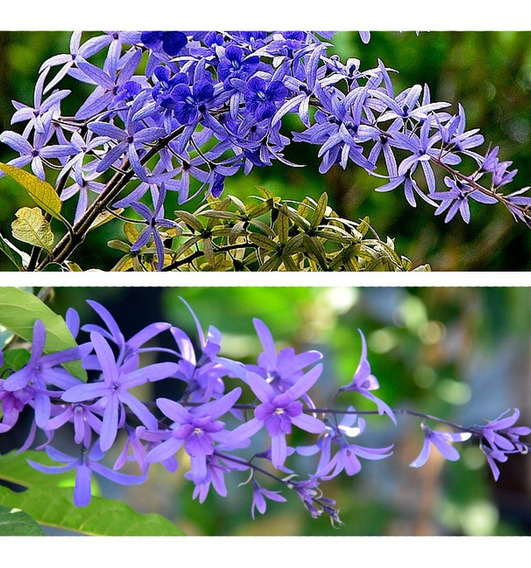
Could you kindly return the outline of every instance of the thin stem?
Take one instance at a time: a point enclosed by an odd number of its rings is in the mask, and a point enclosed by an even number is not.
[[[129,168],[129,161],[126,157],[119,169],[127,173],[117,172],[107,184],[98,197],[91,205],[80,219],[74,226],[71,234],[65,235],[43,261],[38,265],[37,270],[41,270],[48,264],[52,262],[61,262],[67,259],[75,249],[84,239],[98,215],[116,199],[127,184],[134,176],[133,168]],[[182,132],[183,127],[181,126],[167,136],[161,139],[145,154],[141,160],[142,165],[146,163],[173,140]]]
[[[175,261],[168,265],[163,267],[162,271],[170,271],[186,264],[190,263],[204,255],[204,251],[198,249],[193,253],[183,259]],[[241,244],[230,245],[224,246],[216,247],[214,252],[227,252],[243,248],[252,248],[257,249],[258,245],[251,243],[243,243]]]

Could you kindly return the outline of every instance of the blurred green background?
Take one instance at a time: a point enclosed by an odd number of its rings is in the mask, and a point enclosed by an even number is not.
[[[271,329],[278,349],[290,345],[298,351],[317,349],[325,354],[323,375],[312,391],[316,404],[327,404],[338,386],[349,382],[358,364],[361,346],[358,328],[367,336],[369,360],[382,388],[376,393],[395,408],[414,409],[464,424],[481,424],[516,406],[522,410],[521,423],[531,424],[530,290],[526,288],[259,288],[55,288],[49,298],[51,307],[62,316],[70,305],[79,310],[83,323],[99,321],[85,299],[99,300],[114,314],[127,338],[152,321],[169,321],[195,337],[195,326],[179,295],[189,301],[205,328],[213,324],[223,332],[222,355],[254,364],[261,350],[251,319],[259,316]],[[327,496],[337,500],[344,527],[334,530],[325,516],[313,521],[296,496],[285,493],[289,503],[269,503],[267,514],[250,520],[250,486],[236,487],[247,479],[245,471],[228,476],[229,498],[223,499],[212,493],[203,505],[191,500],[193,485],[182,477],[188,466],[184,457],[178,474],[169,474],[157,464],[150,471],[150,480],[142,486],[125,488],[103,483],[103,495],[124,499],[139,511],[162,513],[192,535],[531,535],[531,461],[528,456],[513,456],[501,467],[501,479],[495,484],[481,452],[473,443],[458,446],[463,458],[457,463],[444,462],[435,451],[426,466],[418,470],[407,467],[421,449],[422,437],[418,419],[400,416],[396,430],[386,417],[371,417],[359,444],[376,448],[395,443],[394,456],[381,462],[363,461],[363,471],[353,478],[341,477],[322,486]],[[353,393],[337,400],[338,406],[352,404],[359,409],[375,408]],[[307,458],[292,458],[288,465],[297,471],[314,471]],[[157,390],[141,394],[145,397],[169,396]],[[170,337],[159,336],[157,345],[166,340],[172,346]],[[299,432],[296,443],[308,443]]]
[[[531,32],[502,32],[446,32],[416,33],[374,32],[370,44],[363,46],[357,33],[340,32],[334,38],[334,51],[344,57],[360,57],[363,70],[376,66],[379,57],[388,66],[401,71],[395,78],[396,92],[415,83],[427,83],[432,91],[432,99],[451,102],[455,111],[459,102],[466,108],[469,128],[480,127],[488,142],[501,147],[500,157],[504,160],[512,160],[519,173],[514,184],[514,191],[530,183],[531,159]],[[412,259],[416,265],[427,262],[436,270],[529,270],[531,266],[531,240],[528,228],[516,223],[503,207],[472,204],[472,221],[469,226],[457,219],[446,226],[441,218],[433,217],[433,208],[421,201],[415,211],[408,205],[400,191],[383,194],[375,193],[376,180],[353,166],[344,171],[336,165],[326,176],[318,174],[317,148],[293,144],[286,157],[309,167],[297,169],[277,164],[273,167],[256,170],[249,176],[237,176],[227,181],[226,192],[243,197],[256,194],[256,185],[263,185],[285,197],[303,198],[306,194],[317,198],[324,190],[329,193],[332,207],[341,215],[355,220],[367,215],[381,237],[390,236],[396,238],[397,250]],[[30,104],[39,66],[49,56],[68,51],[69,32],[0,32],[0,130],[10,129],[11,99]],[[85,268],[100,267],[110,270],[120,255],[106,247],[107,241],[121,231],[120,224],[113,222],[91,235],[73,258]],[[0,228],[7,235],[17,207],[31,204],[13,182],[1,180],[2,198],[0,210]],[[15,155],[8,147],[0,149],[0,161],[6,161]],[[286,124],[287,130],[301,127],[295,119]],[[4,258],[0,258],[0,269],[13,269]],[[67,99],[63,106],[64,113],[75,109]],[[80,89],[70,79],[64,85]],[[191,209],[197,207],[198,201],[188,204]]]

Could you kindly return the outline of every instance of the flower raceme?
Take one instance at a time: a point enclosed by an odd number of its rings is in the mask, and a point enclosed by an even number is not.
[[[167,322],[154,322],[126,340],[114,316],[98,302],[88,302],[103,324],[81,325],[79,314],[70,308],[65,319],[73,337],[88,333],[88,341],[69,350],[43,355],[47,330],[42,322],[35,321],[31,351],[25,363],[12,368],[11,357],[0,357],[3,366],[0,380],[1,434],[13,429],[22,411],[33,410],[33,422],[21,452],[34,446],[39,431],[47,440],[39,445],[57,465],[45,465],[32,460],[29,465],[50,475],[75,470],[74,504],[85,507],[91,500],[91,481],[94,473],[122,485],[140,484],[148,478],[151,467],[158,463],[173,473],[180,467],[179,454],[186,453],[190,467],[184,476],[194,485],[194,497],[203,503],[211,490],[224,497],[228,495],[226,477],[249,472],[251,515],[266,513],[267,501],[284,502],[286,491],[294,491],[313,518],[326,513],[335,525],[341,522],[334,501],[324,496],[320,485],[341,475],[354,476],[362,470],[362,460],[383,460],[392,456],[393,444],[375,448],[363,442],[369,429],[365,415],[387,415],[396,427],[399,413],[422,419],[424,442],[419,455],[410,465],[416,469],[426,463],[433,445],[446,460],[455,461],[460,455],[452,443],[477,439],[496,480],[500,474],[497,463],[506,461],[510,454],[527,452],[528,445],[519,438],[529,435],[531,428],[516,425],[520,412],[505,413],[485,425],[465,427],[420,412],[391,408],[371,392],[381,386],[371,370],[363,332],[359,363],[350,383],[338,387],[329,407],[315,404],[326,368],[320,351],[295,352],[291,346],[278,351],[271,333],[264,322],[255,318],[254,326],[263,349],[255,364],[220,357],[222,333],[211,325],[206,335],[189,305],[183,300],[194,320],[196,331],[191,338],[185,331]],[[136,393],[149,391],[150,384],[165,378],[174,396],[157,398],[155,403],[140,400]],[[67,366],[76,360],[89,372],[87,383],[71,375]],[[376,404],[377,410],[359,411],[350,403],[358,397]],[[120,470],[129,462],[137,463],[139,475],[124,474]],[[155,339],[164,332],[174,346],[157,347]],[[70,436],[72,441],[65,452],[54,445]],[[445,424],[444,432],[427,426],[428,421]],[[312,443],[294,445],[292,440],[314,439]],[[340,409],[332,405],[343,398],[347,404]],[[111,452],[116,456],[112,468],[107,466]],[[273,479],[277,487],[268,487]]]
[[[321,174],[338,165],[345,168],[351,163],[383,181],[377,191],[384,192],[402,188],[407,202],[415,207],[418,197],[434,207],[436,216],[445,212],[447,223],[459,212],[465,223],[470,221],[469,200],[488,205],[501,202],[517,220],[530,225],[528,186],[506,195],[502,190],[517,175],[510,161],[499,161],[499,147],[478,150],[485,140],[477,128],[468,129],[465,110],[460,104],[456,113],[450,113],[448,102],[432,101],[428,86],[414,85],[396,93],[388,68],[380,60],[376,68],[364,70],[358,58],[342,63],[337,56],[328,54],[333,34],[321,32],[116,32],[92,37],[83,42],[81,33],[73,34],[69,54],[54,57],[44,63],[36,83],[33,107],[16,101],[12,124],[26,123],[22,134],[10,130],[0,134],[0,140],[19,155],[8,163],[20,167],[29,165],[36,176],[45,180],[48,168],[61,169],[61,199],[77,198],[76,221],[99,212],[102,206],[119,209],[124,205],[141,216],[148,226],[134,246],[137,253],[153,237],[160,270],[165,260],[158,233],[174,221],[162,219],[164,192],[177,192],[180,205],[200,193],[220,197],[228,177],[280,162],[295,167],[284,155],[290,143],[299,142],[317,146]],[[61,104],[73,94],[69,90],[57,88],[65,76],[95,88],[79,106],[74,118],[62,116]],[[298,116],[300,129],[289,134],[283,126],[287,115]],[[151,213],[141,199],[149,187],[155,191]],[[438,187],[435,169],[444,170],[446,189]],[[101,66],[92,58],[104,56]]]

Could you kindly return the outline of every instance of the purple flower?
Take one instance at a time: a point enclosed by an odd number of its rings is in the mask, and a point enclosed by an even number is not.
[[[43,355],[46,339],[46,328],[41,321],[37,320],[34,325],[31,355],[28,364],[11,375],[3,384],[3,390],[9,392],[21,391],[30,386],[29,392],[33,395],[35,414],[35,421],[40,428],[45,428],[50,417],[51,407],[50,396],[60,396],[61,393],[47,390],[47,384],[63,390],[73,387],[81,382],[59,366],[64,363],[80,360],[91,351],[91,346],[87,344],[51,354]]]
[[[164,66],[159,66],[154,69],[154,74],[158,81],[154,86],[151,94],[153,98],[163,109],[174,109],[176,101],[172,98],[172,91],[176,85],[186,83],[188,79],[187,75],[183,73],[179,73],[173,76],[168,68]]]
[[[21,155],[7,163],[19,168],[31,163],[31,168],[34,174],[41,180],[45,180],[46,176],[43,163],[43,159],[56,158],[60,159],[69,157],[76,152],[75,148],[71,144],[52,145],[48,145],[51,132],[49,130],[42,133],[36,132],[34,136],[33,145],[24,137],[14,132],[9,131],[5,131],[0,134],[0,142],[5,143]],[[1,177],[4,175],[2,171]]]
[[[33,108],[20,102],[12,101],[16,110],[11,119],[11,124],[28,121],[22,137],[27,139],[30,133],[34,128],[37,133],[42,135],[46,132],[51,122],[54,113],[59,110],[60,102],[69,95],[71,91],[67,90],[62,90],[54,92],[44,101],[42,100],[44,83],[48,74],[48,69],[40,75],[35,87]]]
[[[197,124],[209,109],[214,95],[214,87],[208,80],[203,80],[194,84],[192,88],[184,84],[177,84],[172,91],[171,95],[175,103],[174,110],[175,116],[179,123],[185,125]]]
[[[164,201],[166,194],[166,190],[164,184],[162,184],[156,203],[154,205],[154,212],[150,211],[148,207],[142,203],[131,203],[130,206],[133,209],[147,221],[146,227],[140,234],[138,238],[131,247],[131,252],[136,252],[142,249],[149,241],[152,238],[154,242],[157,256],[157,270],[162,270],[164,263],[164,244],[158,228],[171,229],[178,227],[178,223],[164,218]]]
[[[52,410],[55,416],[49,420],[46,426],[47,430],[53,431],[59,428],[68,422],[72,423],[74,427],[74,440],[76,444],[89,447],[91,443],[92,431],[96,432],[99,436],[101,432],[102,423],[100,417],[103,412],[103,407],[99,404],[87,405],[79,403],[59,406],[54,406]]]
[[[266,498],[273,501],[278,502],[286,502],[286,499],[281,495],[279,491],[271,491],[261,487],[253,478],[252,482],[253,486],[253,498],[252,502],[251,515],[254,521],[255,517],[255,509],[261,514],[265,514],[267,506]]]
[[[377,405],[378,411],[380,415],[386,413],[396,426],[396,419],[393,412],[389,406],[383,401],[370,392],[380,388],[379,382],[372,373],[370,364],[367,357],[367,347],[365,338],[361,330],[358,330],[361,336],[362,344],[362,350],[357,368],[354,374],[352,381],[347,385],[340,388],[339,392],[357,392]]]
[[[89,452],[83,446],[79,457],[72,457],[57,450],[50,446],[46,446],[46,452],[50,458],[55,461],[65,463],[63,466],[49,466],[37,463],[31,460],[27,460],[29,465],[35,469],[44,473],[53,474],[63,473],[75,469],[76,471],[75,487],[73,496],[75,505],[79,507],[84,507],[89,505],[91,501],[91,483],[92,473],[94,472],[116,483],[124,485],[136,485],[144,482],[148,479],[145,475],[137,476],[123,474],[112,470],[97,462],[102,459],[103,455],[102,451],[95,444]]]
[[[283,102],[288,95],[288,90],[281,81],[274,80],[268,83],[261,77],[256,76],[247,81],[247,89],[244,96],[247,109],[254,115],[257,120],[261,120],[272,117],[275,113],[278,103]]]
[[[471,198],[478,202],[485,204],[492,204],[497,203],[496,199],[485,194],[478,190],[475,190],[461,181],[446,176],[444,181],[450,191],[430,193],[430,197],[441,201],[434,215],[439,215],[446,211],[445,223],[447,223],[459,212],[463,220],[468,224],[470,220],[470,211],[468,199]]]
[[[96,85],[96,88],[89,96],[78,110],[75,116],[76,120],[81,120],[93,118],[106,109],[113,103],[118,92],[123,85],[130,81],[140,62],[142,55],[142,50],[132,50],[123,55],[119,63],[120,69],[119,73],[116,65],[104,66],[104,70],[86,61],[80,59],[77,63],[77,69],[71,69],[68,73],[80,81]]]
[[[481,438],[480,447],[485,454],[494,477],[496,481],[499,476],[499,469],[494,461],[505,462],[507,459],[507,454],[516,453],[528,453],[528,445],[520,441],[520,436],[528,436],[531,432],[531,428],[522,426],[514,426],[520,416],[519,409],[514,409],[512,416],[506,416],[509,410],[506,411],[486,425],[477,427]]]
[[[390,456],[393,446],[382,448],[369,448],[349,443],[348,439],[361,435],[365,429],[365,421],[352,412],[354,407],[349,407],[349,413],[345,415],[339,424],[329,424],[326,429],[321,435],[315,445],[298,447],[296,450],[300,455],[309,456],[320,453],[320,460],[314,476],[325,480],[334,478],[344,470],[348,476],[356,475],[361,469],[359,457],[370,460],[381,460]],[[339,447],[337,453],[331,458],[332,449],[335,445]]]
[[[241,394],[241,388],[236,388],[218,400],[206,403],[188,410],[177,402],[163,398],[157,399],[156,404],[164,414],[173,421],[169,434],[169,438],[150,451],[145,458],[148,463],[160,462],[176,454],[180,448],[184,447],[191,459],[191,479],[198,484],[204,482],[207,476],[207,456],[214,454],[214,442],[224,443],[230,438],[231,434],[225,430],[225,424],[218,419],[231,409]]]
[[[322,365],[317,365],[302,377],[286,391],[279,395],[265,379],[253,373],[248,373],[246,377],[247,382],[262,404],[258,405],[254,411],[255,417],[249,421],[236,428],[231,434],[231,442],[236,443],[248,439],[265,426],[268,433],[271,437],[271,456],[274,467],[281,468],[284,464],[287,454],[286,434],[291,434],[292,424],[310,433],[322,433],[326,427],[323,422],[312,416],[303,413],[303,405],[298,399],[308,391],[318,379],[322,371]]]
[[[410,467],[418,468],[424,465],[428,460],[430,453],[431,445],[434,445],[435,447],[444,458],[450,461],[455,461],[459,460],[460,456],[458,452],[449,442],[462,442],[468,440],[473,435],[469,432],[457,432],[452,433],[448,432],[434,431],[422,423],[421,426],[424,432],[425,437],[423,446],[419,455],[410,465]]]
[[[226,48],[223,58],[221,56],[217,69],[219,79],[224,82],[227,87],[231,87],[231,80],[235,78],[242,79],[252,74],[258,66],[260,58],[255,55],[245,56],[244,52],[239,46],[231,45]]]
[[[105,338],[94,331],[91,335],[91,342],[94,347],[102,373],[103,380],[98,382],[78,385],[67,390],[62,397],[64,401],[73,403],[106,398],[100,437],[100,446],[102,451],[106,451],[112,446],[117,434],[119,423],[123,422],[125,416],[124,405],[128,407],[146,427],[156,431],[158,425],[157,421],[144,404],[127,391],[132,388],[146,383],[163,379],[173,375],[179,367],[174,363],[157,363],[132,371],[126,371],[118,365],[111,349]]]
[[[303,369],[313,364],[322,359],[322,353],[313,350],[297,354],[294,349],[290,347],[282,349],[277,353],[274,340],[270,331],[266,325],[260,319],[254,318],[253,323],[262,346],[263,351],[258,357],[258,365],[246,365],[239,375],[244,381],[246,376],[246,371],[252,372],[261,376],[279,393],[285,392],[304,375]],[[309,402],[308,396],[304,394],[304,401]]]
[[[151,49],[158,50],[162,49],[167,55],[174,56],[178,55],[181,50],[185,47],[188,41],[186,34],[179,31],[146,31],[141,33],[141,42],[147,47]]]
[[[153,350],[151,348],[142,346],[159,334],[169,329],[171,324],[163,322],[158,322],[150,324],[126,340],[112,314],[102,305],[95,301],[87,300],[88,304],[99,316],[105,324],[106,328],[92,324],[87,324],[83,326],[82,330],[89,333],[95,332],[117,345],[119,352],[117,359],[119,365],[127,363],[132,366],[130,359],[134,359],[134,366],[138,364],[138,356],[140,353]],[[90,357],[84,360],[85,368],[90,369],[101,370],[97,357],[92,358]],[[70,318],[75,317],[76,329],[79,325],[79,315],[70,314]],[[154,347],[153,349],[159,351],[162,349]]]
[[[0,423],[0,434],[9,431],[17,423],[19,415],[23,410],[25,406],[33,400],[33,387],[28,387],[11,392],[4,389],[5,380],[0,378],[0,400],[3,417]]]
[[[163,128],[155,127],[141,128],[141,123],[134,120],[135,105],[133,105],[129,111],[126,122],[125,131],[107,122],[93,122],[89,125],[89,129],[97,135],[119,142],[109,150],[102,159],[96,168],[96,172],[104,172],[110,167],[126,152],[132,167],[138,177],[143,181],[148,181],[148,177],[139,157],[138,150],[143,148],[144,144],[154,142],[166,134]]]

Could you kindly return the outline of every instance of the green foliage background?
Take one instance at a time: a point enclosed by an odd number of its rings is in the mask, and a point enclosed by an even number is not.
[[[502,159],[511,160],[520,171],[513,187],[517,189],[530,183],[531,161],[531,32],[447,32],[415,33],[375,32],[369,45],[362,45],[357,33],[338,32],[334,39],[334,50],[344,58],[360,57],[363,70],[376,66],[378,58],[401,73],[396,78],[397,91],[417,83],[430,85],[433,99],[463,104],[467,113],[469,128],[480,127],[487,141],[500,146]],[[422,202],[414,211],[398,191],[385,194],[375,194],[376,180],[351,166],[345,171],[336,166],[325,177],[319,174],[316,148],[295,144],[288,152],[288,158],[309,167],[296,169],[277,164],[271,168],[256,170],[249,176],[236,176],[227,182],[226,192],[243,198],[255,194],[257,185],[263,185],[284,197],[302,198],[308,194],[316,198],[325,190],[331,196],[330,205],[341,215],[356,220],[367,215],[382,238],[388,235],[396,238],[398,250],[416,265],[429,262],[434,270],[531,270],[531,240],[528,228],[514,223],[509,213],[500,206],[488,207],[473,203],[470,227],[456,219],[448,225],[433,216],[433,208]],[[12,112],[11,99],[31,104],[38,67],[48,57],[68,50],[69,32],[0,32],[0,129],[7,129]],[[121,232],[120,224],[113,222],[92,234],[74,256],[84,268],[101,265],[110,270],[120,255],[106,247],[106,242]],[[0,225],[2,232],[7,234],[17,208],[31,204],[14,182],[1,180]],[[9,148],[1,147],[0,160],[5,161],[14,156]],[[0,269],[12,269],[7,260],[0,258]],[[287,124],[287,128],[299,128],[296,119]],[[66,112],[69,108],[68,98],[63,107]]]
[[[357,365],[361,346],[358,328],[366,334],[371,366],[382,387],[378,394],[392,406],[414,409],[466,424],[479,424],[516,405],[522,410],[522,423],[531,423],[530,344],[530,308],[528,288],[257,288],[55,288],[50,306],[62,316],[70,305],[80,311],[82,323],[99,321],[86,304],[86,298],[102,302],[114,314],[127,337],[154,320],[170,321],[195,337],[195,327],[179,296],[190,302],[205,328],[215,324],[223,333],[222,354],[253,363],[261,349],[252,324],[252,317],[260,317],[272,330],[278,349],[292,344],[297,350],[320,349],[325,355],[324,374],[314,390],[316,402],[325,404],[338,386],[349,381]],[[104,483],[100,486],[104,497],[123,499],[139,512],[162,514],[190,535],[531,535],[531,461],[528,456],[514,456],[501,467],[501,478],[495,485],[481,452],[472,445],[461,445],[462,459],[456,463],[443,462],[435,456],[424,469],[416,470],[407,467],[421,449],[422,437],[417,420],[401,416],[396,431],[386,418],[372,417],[359,444],[376,447],[395,443],[395,455],[381,462],[363,462],[362,472],[353,478],[341,477],[324,485],[326,495],[337,500],[345,526],[337,531],[325,517],[313,521],[295,496],[287,494],[289,503],[271,503],[265,516],[250,520],[250,486],[236,487],[247,479],[245,472],[229,476],[229,496],[225,500],[212,493],[203,505],[192,499],[192,485],[182,477],[188,466],[184,457],[178,474],[169,474],[161,467],[152,467],[148,483],[126,489]],[[354,395],[337,402],[367,410],[374,407]],[[296,470],[308,462],[296,458],[288,464]],[[137,395],[149,400],[155,395],[147,390]],[[294,443],[308,443],[299,433]],[[138,473],[132,463],[130,473]]]

